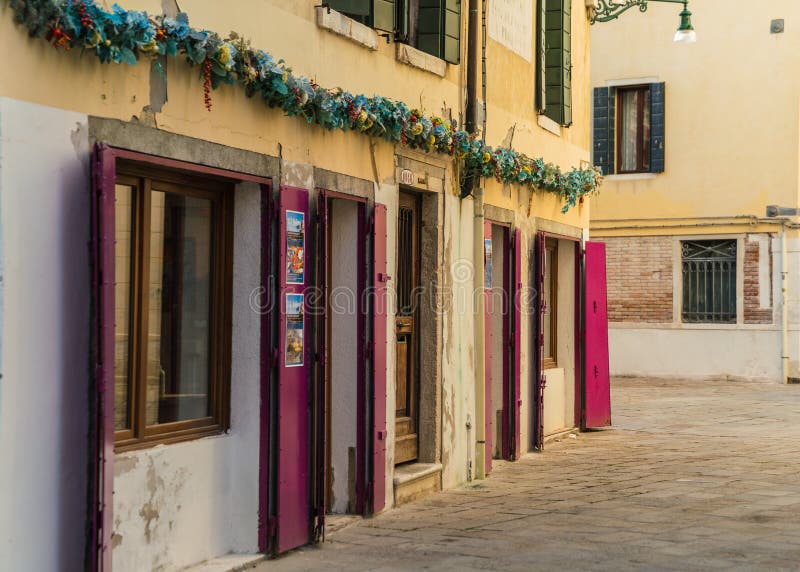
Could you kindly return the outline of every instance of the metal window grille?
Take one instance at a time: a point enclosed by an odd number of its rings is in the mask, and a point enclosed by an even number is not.
[[[412,209],[406,208],[399,208],[398,251],[398,281],[397,285],[398,307],[398,314],[402,316],[409,316],[413,313],[412,288],[413,276],[414,222],[414,214]]]
[[[682,241],[682,263],[683,297],[682,318],[684,322],[695,323],[735,323],[737,302],[736,291],[736,274],[737,240]]]

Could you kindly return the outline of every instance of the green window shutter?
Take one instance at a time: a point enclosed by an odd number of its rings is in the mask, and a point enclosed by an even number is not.
[[[665,169],[665,83],[654,83],[650,85],[650,151],[651,155],[650,160],[650,172],[655,173],[662,173]]]
[[[614,138],[613,127],[615,116],[613,108],[615,96],[614,88],[600,87],[593,89],[593,164],[602,170],[604,175],[613,174],[614,158]]]
[[[535,103],[537,112],[542,113],[546,112],[546,64],[545,60],[546,52],[546,0],[538,0],[537,5],[537,33],[536,37],[537,45],[536,101]]]
[[[328,5],[333,9],[341,13],[351,17],[368,25],[370,13],[371,0],[328,0]]]
[[[544,114],[562,125],[569,126],[572,122],[571,74],[571,0],[542,0],[545,5],[544,12],[544,79],[545,83],[544,104]]]
[[[452,63],[459,63],[460,59],[461,5],[461,0],[419,0],[417,48],[425,52]]]
[[[460,63],[460,43],[461,21],[461,0],[445,0],[444,12],[443,59],[451,63],[456,64]]]
[[[425,52],[440,58],[442,57],[442,46],[443,40],[442,35],[443,25],[444,0],[419,0],[417,48]]]
[[[372,0],[373,10],[372,27],[376,29],[393,33],[396,29],[396,9],[395,0]]]

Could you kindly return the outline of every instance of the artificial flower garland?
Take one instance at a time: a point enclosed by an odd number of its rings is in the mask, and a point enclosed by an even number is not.
[[[282,60],[277,61],[265,51],[251,48],[248,42],[234,33],[225,39],[212,31],[192,29],[184,12],[173,18],[149,15],[142,11],[128,11],[115,4],[109,13],[91,0],[9,0],[16,22],[26,26],[31,36],[44,38],[57,48],[92,50],[103,63],[124,63],[134,66],[140,58],[155,60],[159,56],[185,56],[190,65],[199,65],[203,78],[205,105],[211,111],[211,91],[223,84],[241,84],[248,97],[260,96],[268,106],[281,108],[287,115],[301,117],[328,130],[351,130],[418,149],[448,154],[463,162],[466,174],[495,178],[499,182],[523,185],[559,195],[566,202],[561,212],[566,212],[584,196],[596,192],[602,179],[598,169],[573,169],[567,172],[541,158],[533,159],[511,149],[490,147],[475,134],[458,129],[456,122],[437,117],[429,117],[401,102],[378,96],[353,95],[339,88],[323,88],[308,78],[294,75]]]

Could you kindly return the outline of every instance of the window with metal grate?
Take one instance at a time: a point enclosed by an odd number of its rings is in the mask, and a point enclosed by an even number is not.
[[[688,323],[736,323],[737,315],[736,276],[737,242],[734,238],[725,240],[708,240],[682,241],[682,280],[683,288],[682,321]]]

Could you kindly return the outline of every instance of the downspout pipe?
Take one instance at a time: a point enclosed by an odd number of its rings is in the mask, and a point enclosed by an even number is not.
[[[466,90],[465,130],[469,133],[475,133],[477,126],[477,53],[479,40],[478,33],[479,15],[478,4],[479,0],[469,0],[468,9],[467,59],[466,64],[467,73]],[[475,187],[476,177],[474,173],[465,172],[461,178],[461,191],[460,195],[462,199],[472,194]]]

